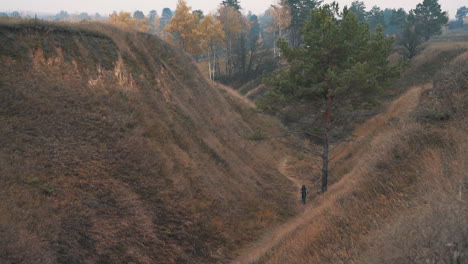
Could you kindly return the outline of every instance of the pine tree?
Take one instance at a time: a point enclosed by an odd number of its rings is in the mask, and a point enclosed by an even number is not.
[[[457,11],[456,16],[457,20],[460,25],[460,27],[463,27],[464,22],[464,18],[468,15],[468,7],[464,6],[463,6],[457,9]]]
[[[133,18],[138,19],[145,19],[145,16],[143,12],[138,10],[133,13]]]
[[[222,0],[222,5],[225,6],[229,6],[235,8],[236,10],[240,10],[241,8],[240,4],[238,0],[224,0],[223,2]]]
[[[424,0],[423,3],[418,4],[415,10],[413,10],[415,17],[417,25],[422,35],[427,42],[431,36],[442,33],[441,32],[442,25],[447,24],[448,18],[446,14],[441,11],[441,7],[437,0]]]
[[[148,19],[150,27],[150,33],[157,35],[161,37],[162,37],[162,31],[161,20],[156,10],[151,10],[148,15]]]
[[[148,15],[149,20],[150,24],[151,22],[152,24],[158,15],[156,10],[151,10]]]
[[[395,27],[396,35],[399,36],[403,33],[406,23],[407,14],[403,8],[399,8],[398,10],[394,10],[391,16],[389,23],[391,26]]]
[[[376,29],[378,25],[382,25],[380,26],[385,27],[384,13],[383,12],[378,6],[373,6],[371,10],[367,13],[367,22],[369,25],[371,32],[375,32]]]
[[[367,16],[366,7],[363,1],[353,1],[350,6],[349,11],[354,13],[356,17],[359,21],[364,22],[367,20]]]
[[[173,13],[171,9],[169,8],[164,8],[162,11],[161,19],[161,23],[163,27],[165,27],[169,25],[171,18],[172,20],[173,14]]]
[[[308,137],[316,137],[323,149],[319,154],[322,159],[322,193],[327,190],[328,180],[330,147],[340,138],[334,133],[347,114],[362,107],[366,103],[373,100],[374,96],[389,84],[389,79],[398,75],[397,67],[389,66],[388,58],[393,40],[387,38],[383,35],[381,26],[377,27],[375,34],[371,34],[366,24],[358,21],[355,15],[346,9],[340,13],[337,4],[323,6],[314,10],[303,31],[304,45],[300,47],[291,47],[283,39],[279,44],[284,58],[287,62],[288,66],[266,82],[271,88],[264,99],[260,101],[259,105],[262,109],[276,112],[295,103],[307,103],[314,111],[311,117],[301,123],[308,126],[304,132]]]
[[[406,17],[406,22],[401,36],[399,39],[399,43],[405,48],[406,52],[405,56],[410,59],[417,55],[418,51],[419,53],[420,46],[424,41],[423,33],[422,35],[421,28],[418,23],[415,15],[412,9]]]
[[[289,9],[291,17],[290,28],[290,44],[294,46],[299,46],[301,43],[301,30],[313,9],[317,8],[324,0],[282,0],[282,5],[287,7]]]
[[[192,14],[196,14],[197,15],[199,20],[202,20],[204,17],[204,12],[201,10],[200,9],[192,11]]]

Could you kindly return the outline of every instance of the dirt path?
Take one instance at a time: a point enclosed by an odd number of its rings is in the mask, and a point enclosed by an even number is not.
[[[318,197],[312,202],[308,204],[304,212],[266,235],[263,238],[244,250],[239,257],[232,262],[234,264],[240,264],[255,263],[268,251],[279,244],[284,239],[293,234],[295,230],[309,223],[315,219],[327,209],[334,205],[336,201],[346,195],[353,190],[359,179],[353,179],[353,176],[359,174],[354,172],[360,167],[356,166],[338,182],[330,187],[327,193]],[[406,92],[391,104],[386,112],[378,115],[356,128],[355,133],[358,139],[343,146],[341,155],[346,155],[348,151],[353,151],[353,144],[360,144],[359,137],[371,137],[384,124],[392,118],[406,118],[409,114],[417,105],[420,94],[425,89],[430,87],[430,85],[413,87]],[[278,167],[279,171],[287,178],[291,180],[296,186],[300,187],[301,185],[297,180],[292,177],[288,171],[288,165],[289,157],[283,158]]]
[[[407,118],[411,112],[417,106],[420,94],[424,90],[431,88],[433,84],[429,83],[427,84],[413,87],[407,91],[397,99],[393,101],[386,111],[372,118],[358,127],[352,132],[355,137],[354,141],[341,143],[331,154],[332,160],[331,158],[332,165],[337,162],[357,147],[364,141],[368,139],[378,132],[384,125],[395,117],[396,121]]]
[[[300,189],[302,185],[299,181],[293,177],[292,173],[288,171],[288,163],[291,157],[287,156],[280,161],[278,168],[279,172],[285,176],[287,178],[292,181],[297,188]]]

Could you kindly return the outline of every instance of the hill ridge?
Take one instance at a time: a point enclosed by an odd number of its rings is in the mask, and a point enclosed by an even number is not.
[[[16,23],[0,21],[0,64],[0,88],[0,199],[5,202],[0,205],[0,247],[5,253],[0,256],[0,262],[43,263],[110,263],[127,262],[150,263],[222,263],[228,261],[233,251],[241,244],[258,236],[262,231],[294,214],[288,194],[292,186],[276,169],[276,162],[286,151],[280,144],[251,142],[247,136],[260,128],[271,134],[283,130],[278,122],[261,116],[235,97],[226,96],[200,73],[191,58],[155,36],[125,31],[103,24],[50,24],[24,21]]]

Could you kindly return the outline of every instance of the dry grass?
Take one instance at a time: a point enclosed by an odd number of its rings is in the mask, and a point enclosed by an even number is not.
[[[417,110],[414,115],[417,120],[423,122],[434,122],[447,121],[452,119],[460,121],[464,121],[464,116],[467,104],[466,91],[468,88],[468,51],[461,54],[443,68],[439,72],[435,77],[434,89],[430,89],[425,93]]]
[[[385,227],[369,235],[369,244],[373,245],[360,259],[360,263],[464,263],[468,261],[468,235],[467,230],[468,222],[466,161],[468,156],[466,150],[467,127],[466,116],[467,112],[466,95],[468,88],[468,55],[466,52],[456,58],[445,68],[441,70],[435,78],[434,87],[424,93],[414,115],[427,130],[439,132],[439,143],[444,144],[442,148],[425,150],[426,159],[422,161],[424,180],[417,197],[410,202],[408,208],[388,222]]]
[[[358,127],[355,132],[358,140],[343,145],[335,165],[334,176],[341,179],[330,187],[327,193],[316,198],[303,213],[276,231],[282,236],[271,243],[254,245],[252,251],[240,258],[243,263],[465,263],[468,257],[468,249],[466,190],[463,184],[466,180],[467,143],[466,114],[466,75],[463,70],[467,63],[464,59],[466,55],[455,45],[454,55],[446,65],[455,64],[439,74],[434,82],[434,87],[427,86],[410,89],[391,105],[386,112],[377,116]],[[415,115],[427,107],[436,105],[450,112],[450,120],[415,121]],[[423,54],[423,61],[431,62],[442,53]],[[444,50],[453,53],[447,45]],[[419,70],[427,66],[422,63]]]
[[[259,115],[235,94],[214,88],[200,73],[192,60],[154,36],[125,31],[101,24],[42,24],[9,20],[0,24],[0,151],[0,263],[225,263],[243,246],[283,222],[297,210],[294,184],[277,170],[277,164],[289,153],[278,143],[250,141],[244,136],[259,132],[277,135],[282,129],[275,120]],[[466,169],[466,90],[445,89],[454,83],[439,78],[432,89],[420,87],[410,90],[391,106],[386,114],[375,117],[356,131],[358,140],[348,145],[343,145],[333,173],[337,182],[331,186],[328,193],[315,199],[302,215],[285,224],[271,241],[254,247],[259,251],[244,258],[262,263],[424,263],[445,263],[455,253],[463,255],[460,261],[466,261],[466,191],[460,188]],[[418,124],[411,113],[422,90],[426,90],[417,112],[425,111],[427,105],[448,106],[437,110],[450,110],[450,121],[420,119]],[[416,76],[440,57],[449,57],[465,65],[462,47],[453,51],[447,46],[440,52],[428,52],[410,76]],[[289,169],[294,177],[303,180],[313,168],[305,166]],[[292,166],[304,163],[299,160],[286,163]],[[403,235],[411,232],[413,239],[403,239]],[[467,80],[460,73],[458,82]]]
[[[102,24],[81,24],[77,25],[0,21],[0,152],[0,263],[222,263],[228,261],[233,251],[245,242],[254,240],[264,230],[281,222],[294,213],[292,198],[288,195],[294,186],[277,171],[277,163],[287,151],[278,144],[269,142],[262,143],[249,141],[243,135],[259,130],[273,134],[282,129],[277,122],[258,115],[241,101],[225,95],[206,81],[190,58],[154,36],[125,31]]]
[[[382,157],[374,153],[385,153],[393,146],[394,140],[399,137],[399,128],[391,128],[393,132],[389,133],[389,126],[383,127],[378,125],[393,116],[389,114],[376,117],[361,126],[366,127],[375,126],[373,130],[368,130],[367,134],[363,136],[372,140],[355,142],[363,153],[352,157],[353,169],[337,183],[331,186],[329,192],[309,203],[313,204],[300,216],[293,222],[293,229],[287,224],[288,233],[282,239],[278,245],[272,244],[272,248],[261,258],[259,258],[258,263],[322,263],[330,257],[329,263],[338,263],[339,258],[331,256],[336,251],[328,248],[342,239],[340,243],[344,243],[346,233],[340,229],[350,227],[351,222],[361,217],[359,209],[347,207],[349,203],[355,206],[363,206],[363,200],[368,200],[368,197],[356,198],[360,190],[364,176],[372,169],[373,164],[378,163]],[[370,189],[365,191],[365,195],[373,196],[369,201],[379,201],[381,194],[379,190]],[[419,91],[415,89],[405,94],[404,98],[411,97]],[[323,236],[330,237],[343,233],[331,241],[323,241]],[[400,114],[399,110],[392,114]],[[355,227],[363,227],[355,223]],[[353,145],[347,147],[353,150]],[[394,106],[398,105],[398,100]],[[251,260],[258,258],[252,257]],[[354,230],[358,232],[363,230]]]
[[[423,51],[411,61],[407,71],[403,74],[403,78],[397,83],[397,89],[404,90],[411,86],[425,83],[429,80],[432,80],[435,75],[439,70],[444,68],[458,56],[468,50],[468,42],[464,41],[459,41],[460,36],[451,34],[453,35],[445,35],[444,38],[433,40],[427,44]],[[463,38],[467,38],[466,33]]]
[[[458,188],[463,180],[463,174],[449,175],[442,170],[448,167],[462,173],[467,154],[463,152],[465,146],[455,149],[449,149],[467,135],[457,130],[447,136],[445,130],[435,129],[428,131],[421,125],[405,125],[403,131],[394,130],[375,135],[369,145],[360,143],[367,153],[358,157],[353,170],[332,187],[326,195],[315,200],[309,209],[299,217],[294,229],[279,244],[275,245],[254,263],[363,263],[357,260],[372,245],[377,245],[376,239],[382,245],[388,245],[385,237],[390,235],[381,229],[390,222],[391,217],[397,212],[404,215],[406,220],[412,220],[404,213],[407,209],[413,216],[416,208],[427,206],[441,208],[440,201],[453,201],[446,208],[455,207],[457,212],[449,218],[437,218],[435,222],[433,215],[418,214],[430,228],[426,228],[422,234],[431,234],[431,228],[435,228],[442,223],[449,227],[442,232],[445,237],[455,241],[441,240],[436,243],[438,246],[456,242],[459,250],[464,248],[466,236],[462,231],[466,223],[466,203],[453,200],[458,194]],[[419,246],[436,238],[437,234],[425,236],[413,237],[414,246]],[[412,259],[418,259],[431,256],[417,250],[423,247],[415,247],[398,253],[412,253],[417,255]],[[404,240],[410,243],[403,229],[398,229],[398,233],[393,237],[395,245]],[[371,258],[367,263],[403,263],[387,261],[378,258]],[[373,256],[383,256],[380,252],[385,252],[386,247],[376,248]],[[433,253],[439,255],[434,260],[448,257],[447,251]],[[368,237],[372,237],[374,232],[381,232],[385,234],[367,242]],[[427,202],[436,200],[439,204],[433,205]],[[411,222],[410,226],[416,226],[418,222]],[[437,249],[428,247],[430,253]],[[430,196],[426,200],[419,197]],[[452,235],[459,234],[458,238]]]

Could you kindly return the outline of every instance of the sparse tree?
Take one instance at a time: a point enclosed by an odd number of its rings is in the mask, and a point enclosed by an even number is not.
[[[162,36],[162,32],[161,21],[156,10],[151,10],[148,14],[148,21],[150,28],[150,33],[153,34],[160,36]]]
[[[167,31],[165,30],[168,25],[170,24],[170,20],[172,19],[173,15],[173,13],[171,9],[169,8],[163,8],[161,16],[161,20],[160,20],[162,35],[161,37],[166,39],[169,37]]]
[[[289,65],[266,83],[272,87],[259,105],[262,109],[276,111],[295,104],[306,104],[315,111],[308,118],[299,122],[306,125],[305,135],[316,138],[322,147],[319,154],[322,160],[322,192],[327,191],[329,169],[330,149],[333,144],[338,142],[339,138],[334,132],[339,128],[341,122],[353,111],[361,109],[366,103],[372,100],[376,94],[389,84],[389,79],[398,75],[397,67],[390,66],[388,60],[393,40],[385,37],[382,32],[382,27],[377,27],[375,34],[371,34],[366,24],[359,22],[355,15],[345,8],[343,12],[339,11],[338,5],[334,3],[313,10],[311,17],[303,29],[304,45],[300,47],[290,47],[286,41],[281,40],[279,44],[284,58]]]
[[[463,27],[464,23],[464,19],[468,14],[468,7],[464,6],[463,6],[457,9],[457,11],[456,16],[457,20],[460,25],[460,27]]]
[[[70,17],[68,13],[68,12],[61,10],[63,11],[61,11],[57,14],[54,16],[54,20],[58,21],[66,19]]]
[[[403,8],[399,8],[398,10],[393,10],[389,23],[390,26],[395,28],[395,30],[394,31],[398,38],[402,34],[405,28],[406,24],[407,14]]]
[[[174,14],[171,9],[170,9],[166,7],[166,8],[163,9],[161,17],[161,21],[163,24],[163,26],[165,26],[169,25],[169,21],[171,21],[172,17]]]
[[[202,10],[195,10],[191,12],[193,13],[191,14],[195,14],[197,15],[199,20],[202,20],[204,18],[204,14]]]
[[[423,2],[417,5],[416,9],[410,11],[406,18],[404,29],[398,41],[406,50],[406,57],[411,59],[418,54],[421,44],[432,36],[441,33],[441,27],[448,22],[448,17],[441,10],[437,0],[424,0]],[[402,13],[400,19],[402,19],[403,15]]]
[[[209,76],[210,80],[215,80],[217,73],[217,69],[220,67],[217,67],[217,50],[219,45],[221,45],[224,39],[224,34],[221,23],[212,15],[206,15],[200,22],[199,30],[201,38],[200,46],[203,51],[208,57],[208,66]]]
[[[162,26],[165,27],[168,25],[169,25],[171,18],[172,20],[173,14],[172,10],[168,8],[164,8],[162,11],[161,20]]]
[[[270,28],[272,24],[272,7],[270,6],[263,14],[259,16],[259,21],[261,29],[262,34],[262,38],[265,42],[263,46],[265,48],[270,49],[274,47],[273,42],[274,38],[273,33],[274,31],[270,30]]]
[[[243,32],[245,24],[245,22],[240,11],[231,6],[223,5],[218,9],[218,19],[221,23],[224,33],[225,38],[224,42],[224,46],[226,51],[226,74],[230,77],[234,74],[235,62],[234,60],[235,54],[234,55],[236,49],[239,44],[239,38]]]
[[[145,16],[143,12],[138,10],[133,13],[133,18],[141,20],[146,18],[145,17]]]
[[[15,18],[21,18],[21,16],[19,12],[17,11],[12,11],[14,12],[10,13],[10,17]]]
[[[290,9],[286,6],[272,5],[266,12],[271,18],[265,27],[265,30],[268,32],[273,33],[273,51],[275,59],[279,54],[277,44],[278,39],[285,38],[286,32],[290,25],[291,21]]]
[[[441,7],[437,0],[424,0],[423,3],[418,4],[416,8],[413,11],[418,29],[426,41],[429,40],[430,37],[441,33],[441,29],[443,25],[447,24],[448,20],[446,13],[441,11]]]
[[[249,19],[249,28],[250,28],[248,37],[248,41],[247,45],[249,54],[248,53],[249,60],[247,66],[246,71],[244,74],[245,78],[246,77],[252,72],[254,63],[257,59],[257,54],[258,50],[262,47],[261,34],[260,36],[261,30],[257,15],[252,15]]]
[[[156,10],[151,10],[148,14],[148,18],[150,23],[154,22],[155,18],[159,15],[158,14]]]
[[[289,41],[292,46],[299,46],[302,41],[301,31],[305,23],[308,19],[310,15],[311,11],[318,7],[324,0],[282,0],[281,5],[289,9],[291,21],[290,22],[290,34]]]
[[[222,5],[227,6],[233,7],[234,9],[238,10],[242,9],[241,8],[240,4],[238,0],[224,0],[223,2],[222,0]]]
[[[378,25],[381,25],[384,29],[385,27],[384,12],[377,6],[373,6],[372,8],[367,14],[366,18],[367,22],[369,25],[371,32],[375,32],[376,29]]]
[[[79,14],[78,17],[80,20],[89,20],[87,21],[91,20],[91,17],[87,14],[89,13],[83,12]]]
[[[415,16],[413,11],[410,11],[406,19],[406,23],[404,29],[400,38],[399,39],[399,43],[405,48],[406,52],[405,56],[410,59],[417,55],[419,51],[420,46],[424,41],[423,35],[421,33],[421,29],[418,25],[417,20]]]
[[[349,11],[354,13],[356,17],[359,21],[363,22],[367,21],[367,16],[366,7],[363,1],[353,1],[350,6]]]

